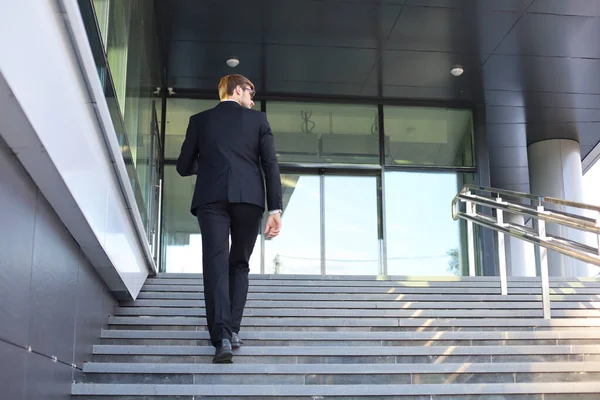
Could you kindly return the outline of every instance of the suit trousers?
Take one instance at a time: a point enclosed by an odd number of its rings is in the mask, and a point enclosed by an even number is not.
[[[254,248],[258,235],[263,208],[253,204],[243,203],[215,202],[202,205],[196,211],[202,237],[204,294],[205,298],[206,317],[212,345],[217,346],[219,341],[225,338],[231,340],[232,332],[239,333],[243,312],[247,297],[249,282],[248,278],[249,270],[249,260]],[[231,248],[229,244],[229,234],[231,234]]]

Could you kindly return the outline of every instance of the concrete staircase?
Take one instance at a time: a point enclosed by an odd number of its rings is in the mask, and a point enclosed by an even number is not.
[[[372,277],[253,275],[241,335],[245,345],[234,353],[234,365],[212,365],[214,350],[209,344],[205,325],[201,275],[168,274],[148,279],[137,300],[121,304],[109,322],[109,329],[102,332],[102,344],[94,346],[94,361],[84,364],[84,381],[73,384],[73,399],[171,400],[178,399],[359,399],[533,399],[600,399],[600,279],[551,279],[552,320],[542,319],[540,281],[534,278],[509,278],[509,296],[500,296],[499,278],[403,277],[376,278]]]

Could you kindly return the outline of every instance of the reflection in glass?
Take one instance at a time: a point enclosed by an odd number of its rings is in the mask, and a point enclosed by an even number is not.
[[[139,211],[150,243],[154,243],[158,202],[156,201],[157,165],[158,158],[162,151],[157,125],[155,96],[153,92],[156,87],[162,86],[160,53],[154,3],[143,0],[125,0],[119,1],[95,0],[91,2],[79,2],[80,8],[110,113]]]
[[[218,100],[206,100],[190,99],[170,98],[167,104],[166,125],[165,148],[165,158],[177,160],[184,140],[190,117],[195,114],[213,108],[218,104]]]
[[[387,239],[387,263],[388,275],[410,275],[425,276],[468,275],[468,258],[466,238],[466,222],[453,220],[451,214],[451,203],[453,198],[463,185],[473,182],[473,174],[408,172],[385,172],[386,231]]]
[[[103,43],[107,43],[108,28],[110,5],[110,0],[93,0],[93,4],[96,18],[101,37]]]
[[[281,178],[283,191],[283,205],[282,230],[278,237],[265,241],[265,267],[264,272],[268,274],[321,274],[320,229],[320,176],[283,174]]]
[[[267,115],[274,135],[279,162],[338,163],[379,164],[379,147],[377,106],[371,105],[350,105],[311,103],[267,102]]]
[[[324,191],[325,213],[325,252],[326,274],[331,275],[380,275],[380,247],[378,238],[377,193],[377,177],[333,176],[325,176]]]
[[[386,107],[384,109],[384,127],[386,138],[385,144],[386,152],[385,157],[387,165],[473,166],[474,166],[473,149],[473,135],[472,112],[468,110],[433,108],[405,107]]]
[[[164,169],[165,179],[164,178],[163,220],[162,265],[165,272],[176,273],[202,273],[202,239],[197,220],[190,212],[190,206],[195,185],[195,176],[187,177],[179,177],[173,165],[166,165]],[[250,261],[250,273],[256,274],[260,272],[261,244],[259,234]]]

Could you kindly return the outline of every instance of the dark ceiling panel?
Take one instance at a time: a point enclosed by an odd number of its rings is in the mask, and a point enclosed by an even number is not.
[[[181,95],[180,90],[183,89],[188,92],[207,91],[214,91],[218,98],[218,94],[217,89],[220,78],[218,77],[205,78],[187,77],[180,77],[176,76],[170,78],[170,86],[173,87],[177,95]],[[251,81],[257,85],[256,79]]]
[[[173,25],[173,40],[215,41],[249,43],[259,43],[330,46],[362,47],[377,48],[381,36],[387,36],[402,7],[394,4],[380,6],[371,1],[356,2],[291,0],[281,1],[272,0],[255,2],[241,1],[200,2],[197,6],[190,5],[187,1],[174,0],[172,12],[179,23]],[[235,29],[224,29],[223,19],[214,17],[228,15],[229,20],[234,21]]]
[[[366,81],[376,60],[377,51],[373,49],[363,49],[320,47],[269,45],[267,49],[267,66],[266,75],[269,81],[296,81],[362,84]]]
[[[226,43],[208,43],[189,41],[177,41],[172,43],[172,49],[169,66],[170,82],[183,78],[213,78],[217,81],[209,89],[216,87],[219,77],[232,73],[239,73],[248,76],[258,88],[262,87],[260,80],[261,73],[262,47],[257,45],[246,45]],[[231,56],[236,56],[240,58],[240,65],[234,69],[227,66],[225,60]]]
[[[524,11],[528,5],[533,1],[531,0],[407,0],[406,5],[409,6],[417,6],[438,7],[453,8],[472,9],[474,8],[499,11]]]
[[[598,79],[598,71],[600,71],[600,59],[578,59],[522,56],[492,55],[483,68],[485,89],[509,90],[533,92],[540,91],[595,94],[600,94],[600,79]]]
[[[527,107],[486,106],[486,117],[488,123],[554,123],[591,122],[600,121],[600,110],[596,109],[553,108]]]
[[[519,91],[497,90],[485,90],[485,100],[486,104],[494,106],[507,106],[524,107],[527,99],[528,106],[537,107],[574,108],[595,108],[600,109],[600,95],[595,95],[571,93],[540,92],[528,93],[524,93]]]
[[[443,87],[448,88],[470,90],[473,85],[471,78],[472,74],[477,75],[478,65],[468,63],[468,58],[464,54],[456,53],[432,52],[402,51],[388,50],[383,53],[383,83],[386,85],[428,87]],[[455,77],[450,74],[450,70],[456,64],[461,64],[466,71],[463,76]]]
[[[383,93],[384,97],[422,100],[443,101],[455,101],[453,100],[467,101],[472,100],[469,94],[461,93],[449,88],[441,87],[437,88],[433,87],[434,88],[407,86],[396,86],[386,85],[383,89]]]
[[[493,51],[517,20],[520,14],[516,12],[501,12],[485,10],[465,10],[448,8],[406,7],[403,11],[387,43],[387,48],[409,50],[459,52],[481,53],[485,54]]]
[[[494,148],[490,153],[490,166],[493,170],[495,168],[516,167],[527,167],[528,163],[527,146],[511,146],[509,147],[502,147]]]
[[[581,156],[582,160],[593,150],[595,146],[587,146],[581,145],[580,148]]]
[[[571,139],[579,142],[580,138],[579,131],[579,124],[575,123],[526,123],[527,139],[528,145],[539,141],[555,139]]]
[[[379,48],[380,38],[388,35],[398,14],[402,11],[402,6],[376,6],[372,4],[302,1],[278,1],[266,12],[265,39],[267,43],[284,44],[300,44],[320,46],[338,46],[368,48]]]
[[[600,122],[590,122],[586,123],[584,122],[582,123],[578,123],[577,126],[580,142],[582,146],[586,146],[595,145],[598,143],[598,138],[600,130]]]
[[[581,138],[582,148],[596,144],[600,138],[600,110],[600,47],[596,44],[600,35],[600,0],[245,0],[158,0],[161,36],[168,59],[168,84],[183,93],[214,91],[220,77],[233,72],[246,75],[255,83],[259,92],[325,96],[360,96],[442,101],[463,104],[486,103],[489,140],[507,147],[526,130],[528,142],[560,137]],[[225,60],[232,56],[240,57],[241,64],[234,70],[226,66]],[[460,78],[453,77],[449,71],[456,64],[461,64],[466,71]],[[502,126],[502,134],[493,136],[497,126]]]
[[[492,124],[488,123],[486,128],[488,144],[491,147],[523,147],[527,145],[526,126],[523,124]]]
[[[502,42],[495,54],[517,54],[550,56],[595,58],[600,57],[600,47],[596,45],[600,34],[600,20],[595,17],[572,16],[541,14],[525,14],[510,33]]]
[[[204,0],[200,1],[194,0],[171,0],[158,2],[162,5],[162,13],[171,15],[172,20],[171,27],[171,40],[191,40],[235,42],[260,42],[263,37],[264,11],[268,2],[255,2]]]
[[[527,11],[529,12],[559,14],[569,15],[600,16],[600,2],[597,0],[535,0],[532,5]]]
[[[270,81],[270,79],[267,84],[268,92],[292,94],[330,96],[360,96],[361,94],[362,84],[337,83],[329,82],[283,81]]]

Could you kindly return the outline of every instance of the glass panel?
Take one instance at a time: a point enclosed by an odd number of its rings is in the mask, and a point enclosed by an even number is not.
[[[121,114],[125,114],[125,98],[127,86],[127,65],[129,58],[129,35],[132,1],[111,1],[110,8],[108,25],[109,27],[107,36],[108,41],[105,45],[107,54],[108,62],[112,77],[118,102],[120,106]]]
[[[189,99],[169,98],[167,104],[165,150],[165,159],[178,159],[186,132],[190,117],[195,114],[212,108],[218,104],[218,100],[207,100]]]
[[[324,191],[325,213],[325,243],[326,275],[380,275],[380,247],[378,237],[377,194],[377,177],[325,176]]]
[[[282,229],[280,235],[273,239],[265,241],[265,273],[270,274],[274,273],[285,274],[321,274],[320,219],[320,176],[282,174],[281,178],[283,193],[283,210]]]
[[[110,0],[93,0],[93,4],[98,25],[103,43],[107,43],[108,28],[110,5]]]
[[[474,174],[412,172],[385,172],[386,231],[387,239],[387,261],[388,275],[416,275],[423,276],[468,275],[468,258],[466,238],[466,222],[453,221],[451,213],[451,203],[453,198],[464,184],[473,183]]]
[[[189,212],[195,183],[195,176],[187,177],[180,177],[176,171],[174,165],[166,165],[164,169],[164,183],[163,228],[162,265],[165,272],[180,273],[202,273],[202,239],[199,229],[197,219]],[[250,266],[250,273],[260,273],[261,241],[259,235],[249,262]]]
[[[152,243],[152,227],[156,224],[153,219],[158,203],[154,201],[156,178],[152,171],[157,158],[153,132],[156,126],[153,122],[154,104],[154,88],[161,86],[161,66],[154,3],[143,0],[125,0],[119,1],[95,0],[91,2],[79,1],[80,7],[101,82],[103,86],[110,113],[139,211],[149,239]]]
[[[473,147],[473,135],[472,112],[468,110],[433,108],[403,107],[384,107],[384,117],[386,160],[387,165],[424,165],[447,166],[474,166]]]
[[[146,230],[148,234],[149,243],[156,262],[158,265],[157,254],[158,235],[161,235],[158,231],[160,187],[160,160],[162,148],[160,138],[159,122],[157,116],[157,111],[155,107],[153,110],[151,135],[150,140],[151,149],[150,156],[151,167],[149,171],[148,200],[147,208],[148,212],[148,226]]]
[[[363,164],[379,164],[379,150],[377,106],[365,105],[348,105],[309,103],[267,102],[267,115],[274,134],[277,154],[280,162],[346,163]]]

